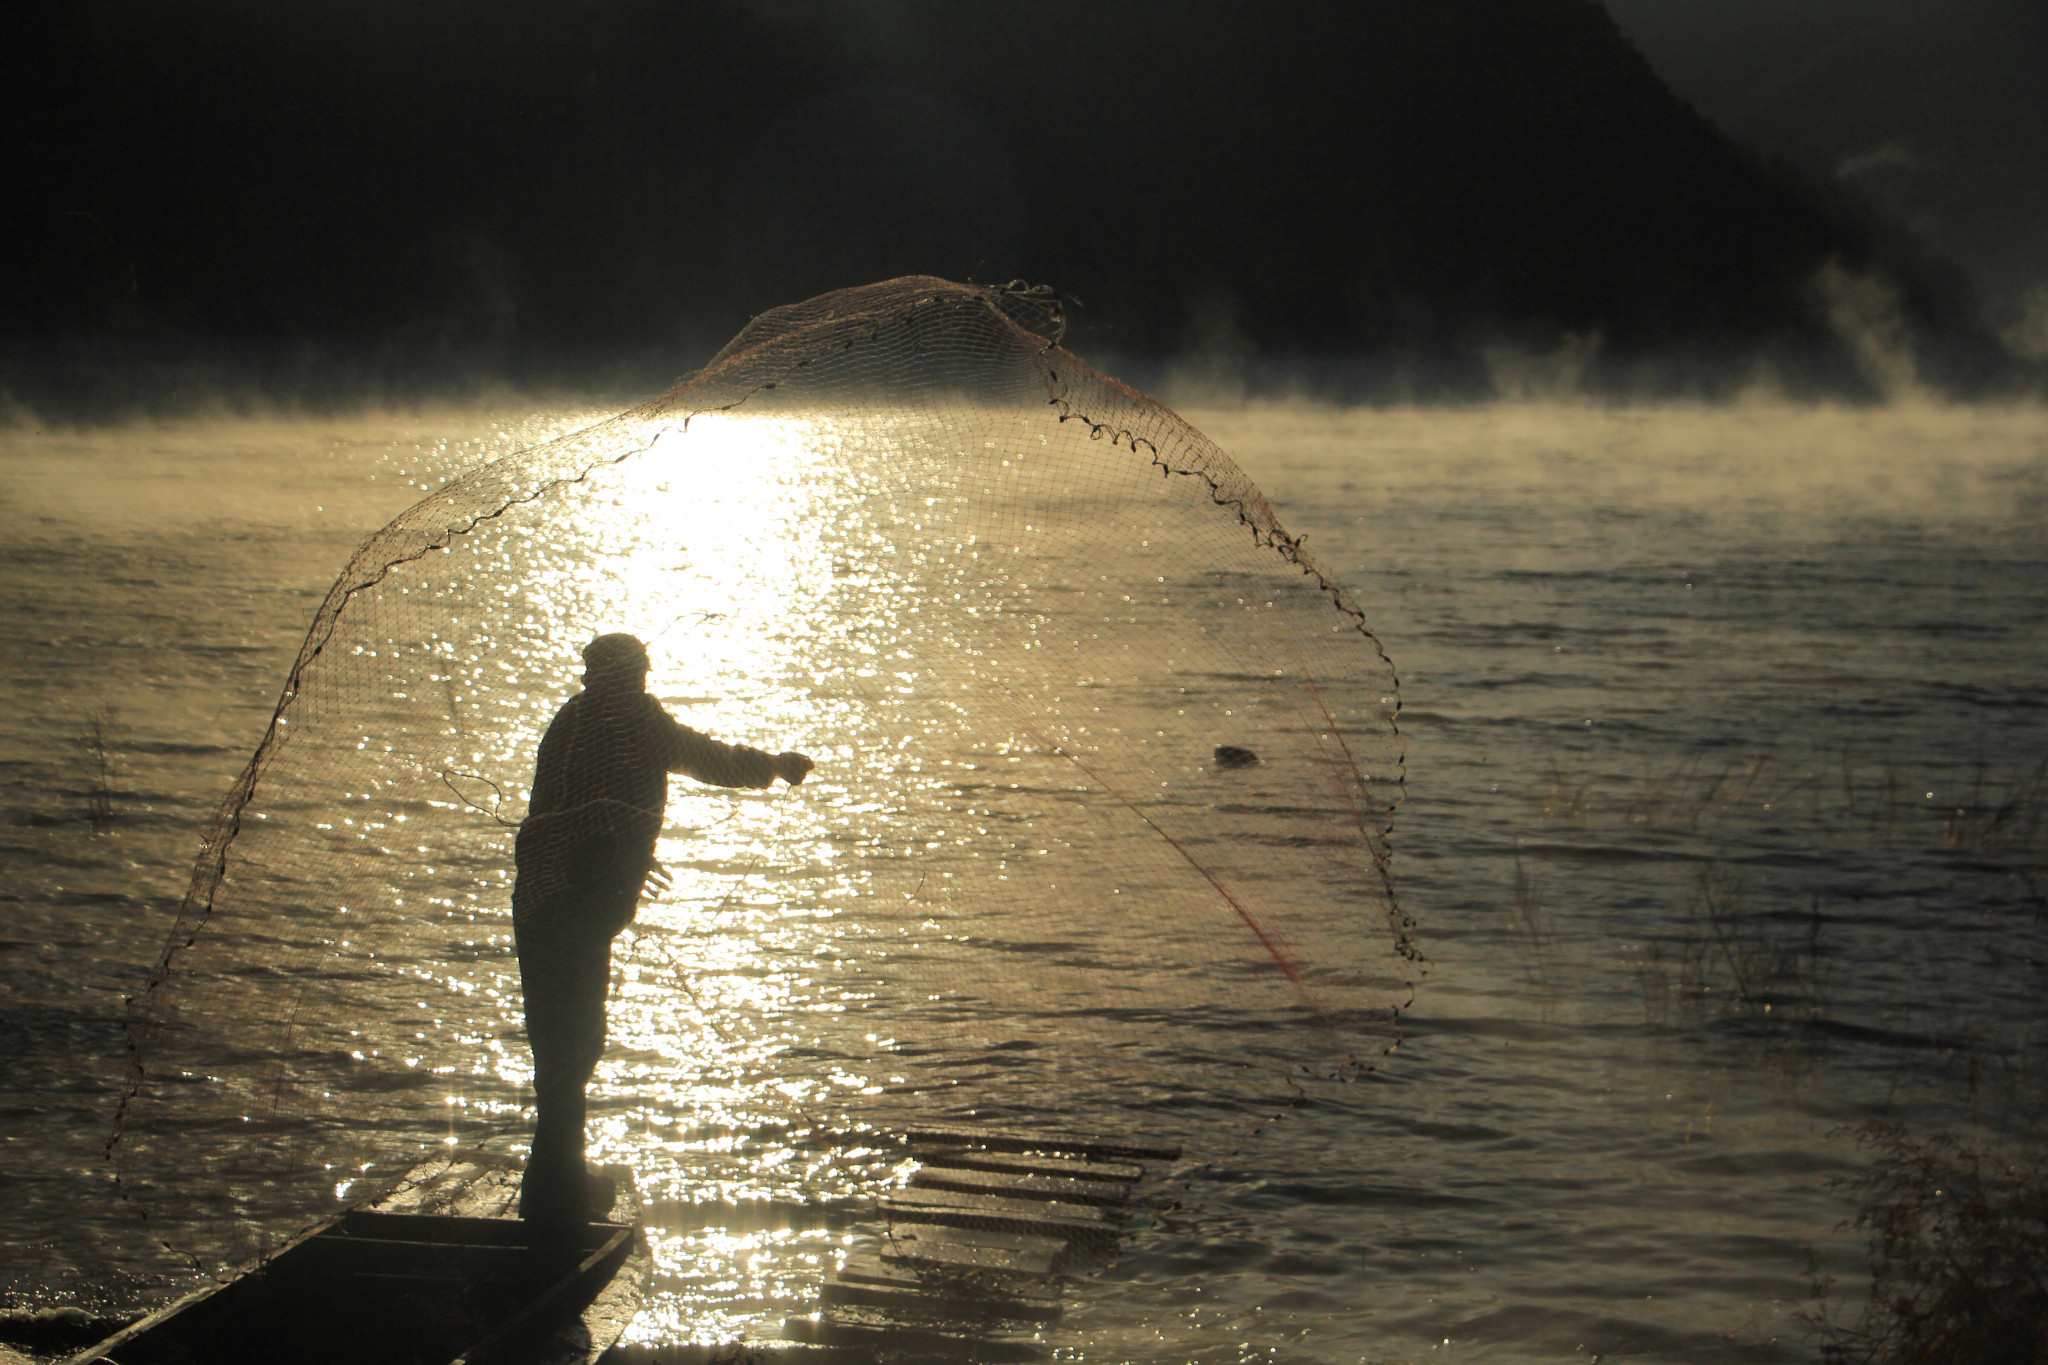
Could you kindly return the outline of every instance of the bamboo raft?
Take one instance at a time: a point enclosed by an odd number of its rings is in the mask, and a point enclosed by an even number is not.
[[[1068,1278],[1101,1269],[1116,1257],[1146,1161],[1175,1161],[1180,1149],[1107,1138],[925,1127],[908,1133],[910,1153],[919,1164],[904,1188],[879,1203],[888,1231],[879,1248],[855,1252],[824,1282],[815,1313],[785,1321],[785,1335],[793,1341],[890,1355],[941,1355],[956,1359],[1033,1359],[1044,1354],[1032,1337],[1061,1316],[1063,1287]]]

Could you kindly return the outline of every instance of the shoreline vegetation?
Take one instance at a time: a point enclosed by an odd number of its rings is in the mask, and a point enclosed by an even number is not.
[[[1918,1137],[1902,1125],[1873,1120],[1857,1130],[1858,1145],[1871,1154],[1868,1168],[1840,1185],[1858,1204],[1851,1226],[1870,1235],[1868,1290],[1853,1321],[1833,1319],[1834,1281],[1815,1269],[1810,1320],[1819,1330],[1822,1365],[2035,1365],[2048,1347],[2048,1161],[2037,1148],[1963,1139],[1945,1131]]]
[[[1825,1182],[1846,1204],[1845,1229],[1868,1238],[1866,1283],[1846,1289],[1813,1258],[1808,1322],[1824,1365],[2034,1365],[2048,1348],[2048,1097],[2039,1062],[2048,1046],[2048,1003],[2014,1013],[1972,997],[1966,968],[1927,966],[1925,999],[1900,999],[1879,1019],[1850,1018],[1834,986],[1858,935],[1886,930],[1853,896],[1782,884],[1761,845],[1793,837],[1853,844],[1858,855],[1878,864],[1931,854],[1949,868],[1949,885],[1916,891],[1915,915],[1930,932],[1968,914],[2022,927],[2020,960],[1974,965],[2041,975],[2048,948],[2048,757],[1977,755],[1945,774],[1947,790],[1930,791],[1896,759],[1869,759],[1844,751],[1827,763],[1798,764],[1763,752],[1713,762],[1699,756],[1605,783],[1559,760],[1529,797],[1535,825],[1563,826],[1621,844],[1633,832],[1689,839],[1664,887],[1683,901],[1674,928],[1644,938],[1630,953],[1645,1028],[1731,1049],[1810,1086],[1841,1050],[1894,1072],[1884,1112],[1843,1129],[1864,1163],[1856,1173]],[[1542,993],[1553,989],[1556,933],[1544,918],[1536,858],[1570,859],[1568,849],[1515,853],[1506,912],[1527,980]]]

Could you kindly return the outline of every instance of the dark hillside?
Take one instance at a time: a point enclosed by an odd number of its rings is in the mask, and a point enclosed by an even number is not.
[[[16,10],[3,117],[17,163],[0,221],[0,326],[17,358],[54,343],[119,351],[308,345],[373,357],[451,356],[511,369],[643,350],[674,356],[722,338],[752,311],[829,288],[907,272],[1047,281],[1080,298],[1082,336],[1122,352],[1170,352],[1220,335],[1270,352],[1457,355],[1488,339],[1540,345],[1597,331],[1611,355],[1802,353],[1825,371],[1844,364],[1813,289],[1823,262],[1893,274],[1909,323],[1989,362],[1968,309],[1936,269],[1920,267],[1737,152],[1660,83],[1594,0],[1301,0],[1252,6],[1215,0],[752,0],[594,0],[370,0],[319,8],[228,0],[100,0]]]

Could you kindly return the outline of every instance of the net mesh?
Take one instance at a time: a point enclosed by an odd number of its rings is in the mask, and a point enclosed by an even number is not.
[[[732,789],[676,779],[656,844],[669,878],[616,943],[611,1046],[598,1082],[614,1108],[656,1125],[706,1117],[827,1134],[959,1122],[1130,1135],[1214,1157],[1288,1102],[1298,1077],[1346,1077],[1384,1052],[1413,974],[1409,934],[1388,880],[1388,827],[1401,782],[1393,672],[1353,601],[1290,536],[1237,465],[1178,417],[1061,349],[1057,302],[1045,292],[912,277],[765,313],[698,373],[645,407],[481,468],[424,499],[362,545],[320,608],[263,742],[220,810],[163,960],[133,1009],[137,1070],[112,1148],[122,1180],[173,1242],[225,1263],[392,1186],[421,1159],[517,1127],[530,1097],[511,909],[515,836],[542,731],[578,685],[580,647],[602,632],[630,631],[651,645],[651,694],[683,723],[723,741],[810,754],[818,768],[800,788]]]

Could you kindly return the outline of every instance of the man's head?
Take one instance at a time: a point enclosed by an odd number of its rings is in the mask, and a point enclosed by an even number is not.
[[[582,649],[582,656],[586,669],[584,681],[586,687],[643,687],[649,667],[649,658],[644,644],[636,637],[622,632],[597,636]]]

